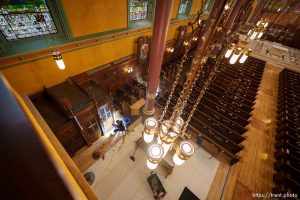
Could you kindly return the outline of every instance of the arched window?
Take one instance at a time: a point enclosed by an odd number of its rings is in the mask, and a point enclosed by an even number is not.
[[[15,40],[37,36],[42,35],[46,35],[51,34],[59,32],[58,31],[48,7],[45,0],[6,0],[4,1],[0,1],[0,6],[1,10],[0,17],[0,29],[2,33],[7,40]]]
[[[189,13],[190,8],[192,3],[192,0],[181,0],[180,3],[178,13],[178,15],[188,15]]]
[[[149,12],[149,1],[147,0],[130,0],[129,3],[129,13],[130,11],[129,17],[129,21],[143,20],[149,18],[148,14]]]

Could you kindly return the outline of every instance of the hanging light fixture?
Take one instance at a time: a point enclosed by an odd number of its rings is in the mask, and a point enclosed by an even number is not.
[[[61,53],[59,52],[53,52],[53,55],[52,53],[54,60],[55,60],[57,65],[59,69],[64,70],[65,69],[65,65],[63,60],[62,57]]]
[[[226,52],[225,54],[225,58],[229,58],[231,55],[235,47],[235,45],[233,42],[230,47]]]
[[[146,143],[150,143],[152,142],[158,126],[158,123],[156,119],[152,118],[147,118],[144,123],[145,125],[144,124],[143,138]]]
[[[252,35],[251,33],[250,39],[253,40],[257,38],[255,37],[259,34],[258,33],[257,29],[253,29],[255,30],[252,30]]]
[[[181,165],[188,159],[192,156],[195,150],[193,144],[191,142],[187,141],[181,141],[176,150],[176,152],[173,157],[173,162],[177,165]]]
[[[180,138],[184,141],[188,142],[183,139],[181,130],[185,124],[185,121],[178,115],[174,116],[172,115],[169,120],[163,120],[167,107],[166,105],[164,114],[162,114],[159,121],[152,117],[146,119],[144,123],[143,139],[146,143],[150,143],[154,141],[154,143],[149,146],[148,153],[147,164],[148,168],[152,170],[155,169],[162,158],[165,157],[168,152],[174,145],[177,141],[178,138]],[[191,42],[195,37],[192,36],[188,41],[183,42],[187,47],[184,54],[187,54],[191,46]],[[175,157],[175,164],[179,164],[178,160],[183,159],[187,159],[193,154],[189,154],[189,156],[184,157],[180,155],[176,161]],[[183,67],[183,63],[182,61],[180,68],[177,73],[180,74]],[[179,80],[179,76],[180,75],[176,76],[178,80],[175,81],[176,85]],[[186,56],[183,56],[183,59],[186,59]],[[187,143],[192,145],[191,141]],[[187,151],[186,146],[184,152]],[[194,149],[193,145],[191,148]],[[174,87],[177,85],[173,86]]]
[[[261,38],[265,30],[269,23],[269,20],[267,19],[263,19],[259,20],[256,24],[255,27],[251,28],[248,33],[247,36],[250,36],[250,39],[253,40],[258,38],[259,39]]]
[[[239,61],[239,63],[244,63],[247,59],[252,50],[250,49],[245,49],[243,52],[242,56]]]
[[[148,153],[147,163],[147,167],[152,170],[156,168],[159,162],[162,158],[164,153],[164,151],[161,145],[157,144],[153,144],[149,146]]]
[[[229,61],[230,64],[235,64],[239,57],[240,57],[242,49],[240,48],[238,48],[233,51],[233,55],[231,57]]]
[[[177,147],[176,152],[173,156],[173,160],[174,164],[178,165],[182,164],[193,155],[194,151],[194,147],[193,143],[185,139],[186,135],[186,130],[191,119],[189,117],[186,122],[180,117],[182,113],[188,98],[183,96],[182,92],[179,98],[181,103],[176,103],[174,110],[172,114],[168,120],[163,120],[168,110],[169,106],[171,102],[172,96],[179,81],[180,75],[183,70],[183,65],[186,59],[191,46],[192,41],[198,40],[198,38],[195,34],[199,33],[192,28],[192,34],[189,40],[184,41],[183,45],[186,46],[184,56],[182,56],[182,60],[178,68],[175,80],[172,85],[172,88],[165,106],[159,120],[152,117],[146,119],[144,123],[143,139],[147,143],[154,142],[150,145],[148,150],[147,163],[148,168],[152,170],[156,168],[161,159],[166,156],[170,149],[176,146]],[[198,23],[198,26],[201,22],[200,17],[201,12],[198,12],[198,16],[196,20],[188,25],[193,27],[193,23],[194,24]],[[208,57],[203,57],[201,64],[205,63]],[[187,89],[187,84],[185,84],[183,91]],[[194,108],[190,116],[192,116],[196,108]],[[194,106],[199,104],[200,100],[199,99]],[[201,69],[196,73],[200,74]],[[196,77],[200,77],[197,74]]]
[[[159,143],[163,147],[164,151],[163,157],[164,157],[172,146],[175,141],[180,134],[180,129],[178,125],[174,122],[170,120],[166,120],[164,121],[163,121],[160,127],[158,144]]]
[[[241,41],[237,44],[233,44],[235,43],[230,44],[230,45],[224,56],[225,58],[229,58],[229,63],[231,64],[235,64],[239,59],[239,63],[244,63],[247,59],[250,53],[251,53],[251,49],[246,48],[247,42],[243,41]]]
[[[264,32],[264,28],[260,28],[258,31],[257,39],[258,38],[259,40],[262,36]]]

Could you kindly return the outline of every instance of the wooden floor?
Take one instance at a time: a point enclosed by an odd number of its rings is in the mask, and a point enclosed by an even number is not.
[[[99,139],[90,146],[85,146],[75,153],[75,154],[72,158],[72,159],[83,174],[92,164],[93,164],[97,161],[92,158],[92,153],[96,150],[104,154],[109,150],[117,143],[124,138],[123,137],[123,136],[118,135],[114,135],[114,136],[106,138],[103,137]],[[141,117],[140,117],[133,123],[128,127],[128,130],[133,130],[137,125],[141,123]]]
[[[207,198],[209,200],[224,199],[222,200],[240,199],[234,196],[240,194],[235,190],[240,190],[241,186],[247,189],[243,191],[248,191],[247,195],[251,198],[252,193],[264,193],[272,191],[273,183],[272,179],[274,171],[273,169],[275,145],[276,119],[277,99],[277,91],[278,79],[281,69],[267,65],[265,68],[262,81],[259,90],[254,110],[253,110],[251,122],[248,127],[248,130],[246,134],[247,138],[243,143],[245,150],[240,153],[241,161],[231,167],[227,164],[222,163],[219,168]],[[239,187],[236,186],[238,182]]]

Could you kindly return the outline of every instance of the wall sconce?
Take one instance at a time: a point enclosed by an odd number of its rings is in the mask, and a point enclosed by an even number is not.
[[[129,67],[128,66],[127,71],[129,74],[133,72],[133,67]]]
[[[188,46],[189,44],[188,40],[187,42],[186,40],[184,43],[184,46]]]
[[[199,39],[197,37],[193,37],[192,39],[193,41],[197,41]]]
[[[63,60],[62,57],[61,53],[59,52],[53,52],[53,55],[52,53],[54,60],[55,60],[57,65],[59,69],[64,70],[65,69],[65,65]]]
[[[168,50],[167,51],[171,53],[174,52],[174,47],[170,47],[166,49]]]

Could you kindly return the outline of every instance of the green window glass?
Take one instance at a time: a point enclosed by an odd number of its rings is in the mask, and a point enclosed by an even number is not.
[[[190,1],[188,0],[182,0],[180,3],[178,14],[187,14],[188,8]]]
[[[0,15],[0,29],[2,33],[7,40],[15,40],[37,36],[42,35],[46,35],[56,33],[58,32],[50,12],[45,1],[43,0],[2,0],[0,3],[1,12]]]
[[[148,0],[130,0],[129,10],[130,12],[130,21],[133,21],[147,19],[148,9]]]
[[[213,4],[213,0],[206,0],[206,2],[204,6],[204,13],[206,13],[210,12],[211,8]]]

